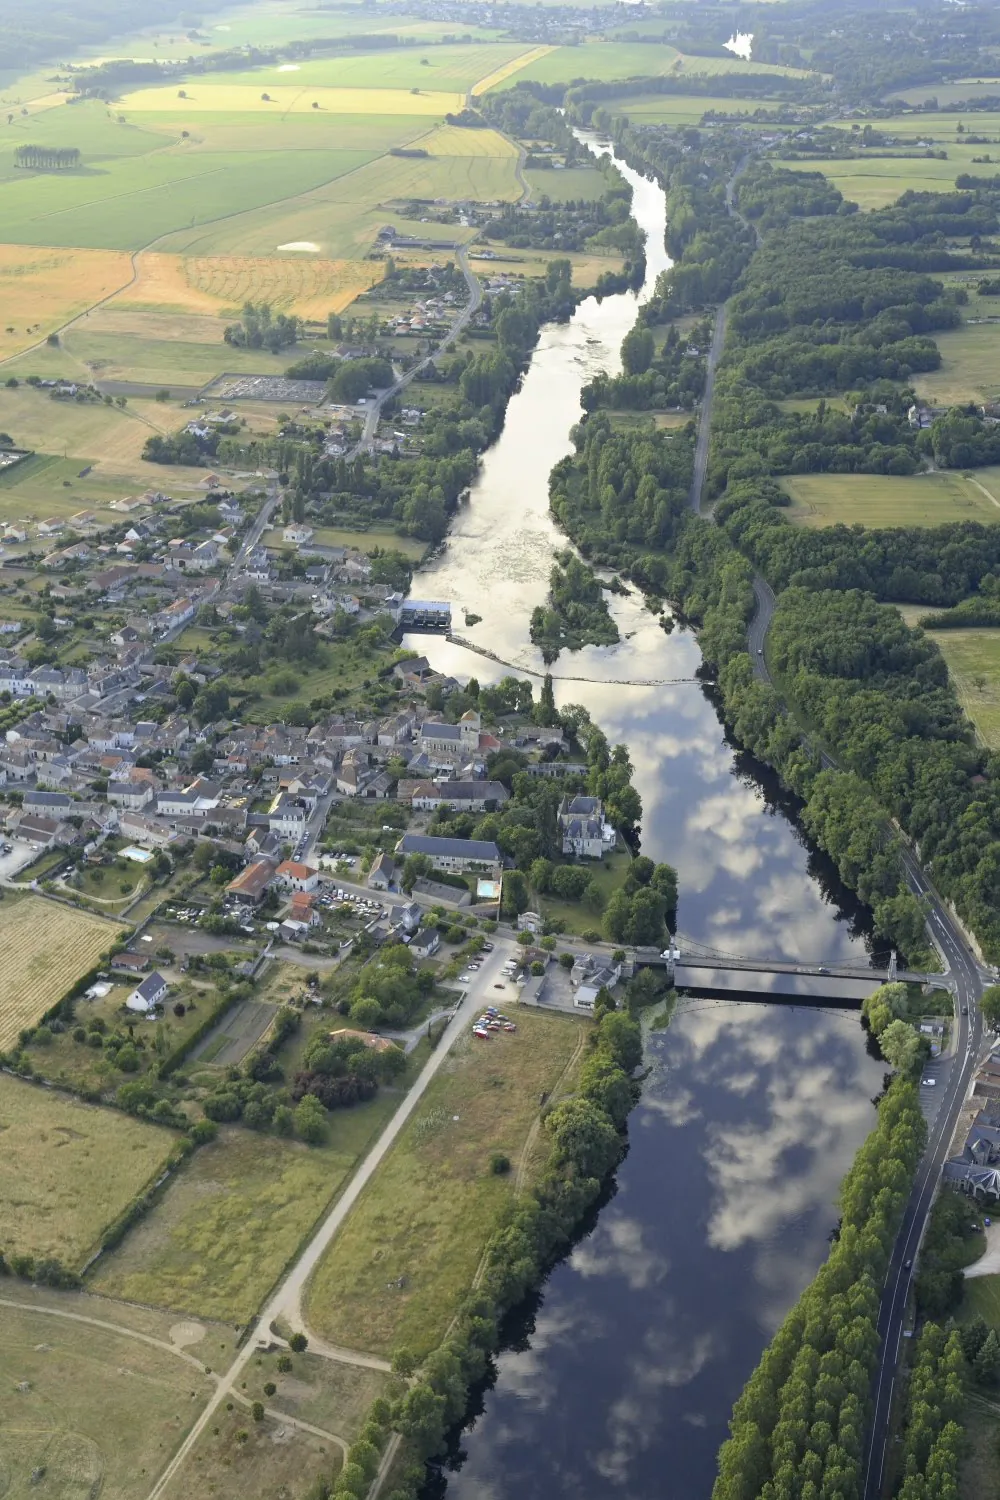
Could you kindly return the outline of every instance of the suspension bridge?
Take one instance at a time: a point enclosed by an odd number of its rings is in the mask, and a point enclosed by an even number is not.
[[[689,989],[738,990],[743,993],[819,995],[822,986],[808,981],[838,980],[837,992],[842,999],[859,999],[881,984],[897,980],[946,989],[950,987],[948,975],[907,970],[899,966],[896,952],[892,951],[883,968],[862,959],[811,961],[729,953],[678,933],[664,951],[638,949],[636,955],[638,963],[667,967],[677,985]]]

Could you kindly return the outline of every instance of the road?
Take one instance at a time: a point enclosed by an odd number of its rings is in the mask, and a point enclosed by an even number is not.
[[[913,1271],[920,1242],[983,1042],[983,1023],[977,999],[992,977],[981,968],[970,944],[910,850],[903,844],[900,851],[909,888],[927,905],[928,930],[948,970],[957,1009],[953,1064],[944,1083],[944,1096],[939,1105],[892,1250],[881,1298],[878,1322],[880,1353],[872,1390],[873,1415],[865,1458],[864,1500],[879,1500],[882,1490],[897,1366]],[[747,633],[754,675],[762,682],[772,683],[766,659],[766,639],[775,609],[775,595],[763,578],[754,575],[756,610]],[[820,757],[825,768],[834,768],[837,762],[823,750]]]
[[[370,1152],[360,1164],[353,1178],[281,1281],[260,1314],[259,1326],[264,1336],[277,1318],[289,1321],[295,1329],[303,1326],[301,1303],[306,1283],[353,1207],[403,1129],[458,1038],[487,1002],[505,955],[498,949],[484,963],[439,1043]],[[194,1425],[149,1492],[147,1500],[160,1500],[223,1402],[239,1391],[241,1374],[258,1355],[255,1339],[249,1339],[217,1386]]]
[[[924,1229],[983,1042],[983,1025],[977,999],[992,977],[981,966],[967,938],[905,843],[900,851],[909,888],[926,904],[929,932],[949,972],[956,1005],[954,1062],[943,1085],[945,1092],[929,1134],[893,1248],[881,1298],[878,1322],[880,1353],[872,1388],[873,1414],[865,1455],[864,1500],[880,1500],[883,1482],[897,1364],[914,1265]],[[700,512],[710,436],[716,365],[725,328],[725,306],[717,314],[701,412],[693,482],[690,497],[692,509]],[[766,658],[766,639],[775,611],[775,595],[763,576],[753,575],[756,610],[748,628],[748,648],[755,678],[773,686]],[[734,183],[747,164],[744,159],[727,187],[726,200],[731,213],[737,213],[732,201]],[[837,762],[824,750],[819,751],[823,768],[835,768]]]
[[[349,462],[371,446],[376,435],[382,409],[385,403],[397,396],[431,363],[448,349],[462,333],[482,304],[482,287],[468,264],[465,248],[457,252],[457,262],[464,275],[469,292],[469,300],[454,321],[450,330],[436,347],[375,399],[367,410],[364,429],[360,440],[345,456]]]

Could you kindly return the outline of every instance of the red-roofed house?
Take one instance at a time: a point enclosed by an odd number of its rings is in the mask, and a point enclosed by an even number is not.
[[[319,881],[319,874],[317,870],[305,864],[291,860],[285,860],[277,867],[276,878],[281,887],[294,892],[307,893],[315,890]]]

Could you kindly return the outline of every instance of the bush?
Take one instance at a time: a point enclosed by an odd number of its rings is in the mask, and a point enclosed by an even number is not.
[[[253,1420],[258,1423],[263,1421],[265,1413],[265,1409],[263,1403],[259,1401],[254,1401],[251,1406],[251,1415]]]
[[[490,1159],[490,1170],[495,1175],[506,1175],[510,1170],[511,1163],[509,1159],[505,1154],[497,1152],[493,1154]]]
[[[189,1129],[189,1138],[197,1145],[207,1144],[216,1138],[218,1133],[218,1126],[212,1119],[206,1118],[195,1122]]]
[[[293,1363],[291,1359],[288,1355],[283,1354],[278,1356],[276,1363],[276,1368],[279,1373],[290,1373],[293,1368]]]
[[[135,1047],[130,1044],[125,1044],[119,1048],[115,1061],[118,1067],[125,1072],[135,1072],[139,1070],[140,1060]]]
[[[290,1349],[295,1353],[304,1353],[308,1346],[308,1338],[303,1332],[295,1332],[290,1337],[288,1341]]]
[[[275,1382],[269,1381],[264,1384],[263,1389],[264,1395],[270,1398],[275,1395],[277,1388]]]

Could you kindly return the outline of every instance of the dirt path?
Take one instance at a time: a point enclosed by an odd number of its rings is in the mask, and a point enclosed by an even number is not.
[[[180,1347],[168,1341],[104,1320],[62,1309],[48,1307],[12,1299],[0,1298],[0,1306],[65,1320],[87,1325],[144,1343],[180,1358],[203,1374],[207,1373],[203,1361],[187,1353]],[[222,1377],[214,1374],[210,1378],[220,1382]]]
[[[332,1344],[311,1332],[309,1336],[309,1351],[332,1361],[391,1373],[391,1363],[378,1356]]]
[[[474,988],[466,995],[446,1033],[348,1185],[261,1312],[259,1322],[265,1331],[279,1318],[296,1329],[303,1329],[302,1298],[307,1282],[371,1178],[403,1130],[458,1037],[479,1010],[504,958],[499,948],[480,972]],[[236,1389],[243,1371],[257,1354],[256,1341],[249,1340],[219,1383],[202,1412],[148,1494],[148,1500],[159,1500],[187,1459],[221,1403]]]
[[[543,1116],[540,1110],[531,1125],[521,1151],[514,1186],[515,1195],[520,1196],[524,1191],[530,1158],[542,1126]],[[576,1046],[550,1093],[550,1098],[555,1098],[583,1052],[589,1033],[582,1029]]]
[[[1000,510],[1000,501],[976,478],[969,476],[969,482],[974,485],[977,489]]]

